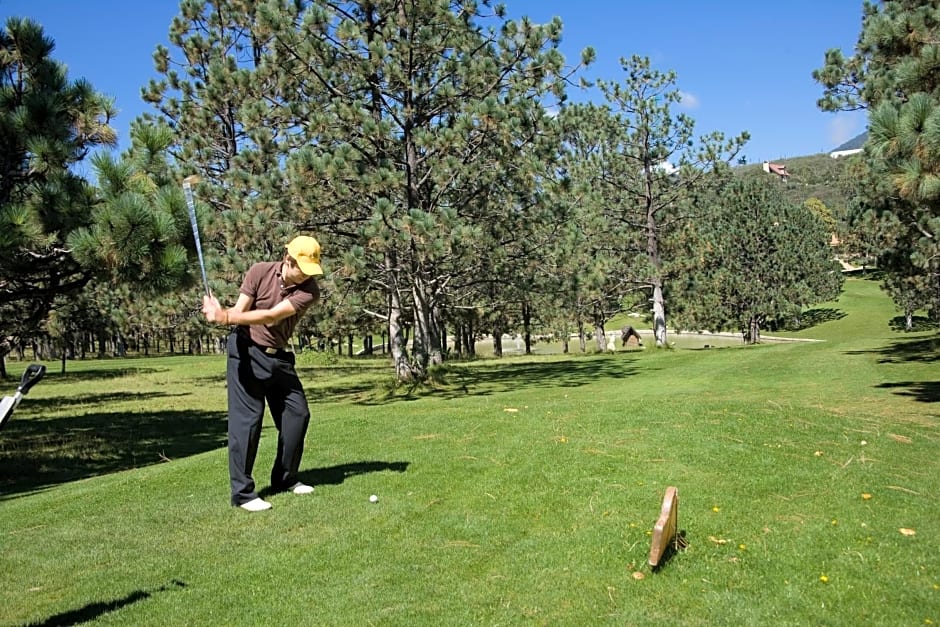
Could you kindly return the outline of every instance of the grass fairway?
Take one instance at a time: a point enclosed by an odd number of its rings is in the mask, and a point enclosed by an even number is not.
[[[228,506],[223,358],[214,356],[73,362],[63,377],[54,363],[0,435],[1,624],[191,625],[715,625],[917,625],[940,622],[940,411],[940,340],[935,329],[908,334],[893,330],[894,309],[872,280],[848,279],[843,297],[807,314],[819,323],[795,335],[825,341],[704,350],[627,351],[604,355],[558,355],[450,364],[436,372],[434,387],[411,392],[390,386],[390,368],[381,360],[300,361],[313,415],[301,478],[317,487],[313,496],[272,495],[274,510],[251,515]],[[667,485],[679,489],[679,524],[689,545],[653,573],[647,565],[651,530]],[[277,435],[267,417],[255,477],[265,487]]]

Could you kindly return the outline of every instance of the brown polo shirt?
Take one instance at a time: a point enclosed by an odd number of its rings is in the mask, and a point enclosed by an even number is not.
[[[247,327],[251,341],[264,347],[283,348],[287,346],[290,338],[298,322],[308,308],[319,300],[319,290],[316,278],[312,277],[300,284],[284,287],[281,281],[281,271],[282,261],[275,262],[262,262],[252,265],[246,274],[239,292],[253,298],[253,303],[250,310],[270,309],[286,299],[292,303],[296,313],[272,325],[251,325]]]

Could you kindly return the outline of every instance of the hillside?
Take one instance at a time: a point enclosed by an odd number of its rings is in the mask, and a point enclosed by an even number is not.
[[[848,171],[850,166],[858,157],[854,156],[832,159],[827,152],[818,154],[781,160],[773,162],[785,165],[790,177],[785,184],[781,181],[786,197],[792,201],[801,204],[810,198],[818,198],[837,216],[844,215],[849,203]],[[763,171],[760,163],[735,167],[736,172],[742,175]]]

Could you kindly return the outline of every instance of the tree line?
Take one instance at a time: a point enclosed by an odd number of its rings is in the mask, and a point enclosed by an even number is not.
[[[471,353],[476,336],[506,333],[548,334],[566,338],[589,325],[598,330],[624,307],[650,313],[657,346],[667,346],[667,328],[739,330],[747,341],[759,342],[761,329],[797,321],[801,308],[836,297],[842,281],[830,244],[832,226],[816,206],[790,201],[781,182],[760,172],[745,176],[730,166],[749,136],[696,135],[694,119],[675,111],[679,98],[676,75],[638,56],[621,58],[622,80],[595,80],[602,102],[572,103],[567,92],[582,82],[595,54],[589,47],[573,65],[558,52],[562,22],[508,21],[500,5],[440,0],[375,0],[254,3],[243,0],[184,0],[169,30],[170,47],[158,46],[153,57],[161,77],[141,89],[154,111],[133,122],[130,148],[118,157],[100,150],[114,146],[113,105],[83,81],[69,81],[39,24],[12,17],[3,32],[0,83],[1,186],[0,190],[0,355],[42,337],[166,337],[209,338],[220,332],[201,321],[193,240],[180,181],[198,173],[197,207],[212,290],[224,302],[233,302],[241,276],[254,261],[280,258],[284,243],[298,232],[315,233],[325,250],[324,305],[300,332],[306,337],[382,336],[398,379],[420,379],[452,353]],[[73,174],[73,164],[88,158],[97,176],[94,185]]]

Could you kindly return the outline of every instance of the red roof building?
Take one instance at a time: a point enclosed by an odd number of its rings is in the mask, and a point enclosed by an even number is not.
[[[781,177],[785,181],[789,178],[790,174],[786,170],[786,166],[783,164],[770,163],[765,161],[762,165],[764,171],[771,174],[775,174]]]

